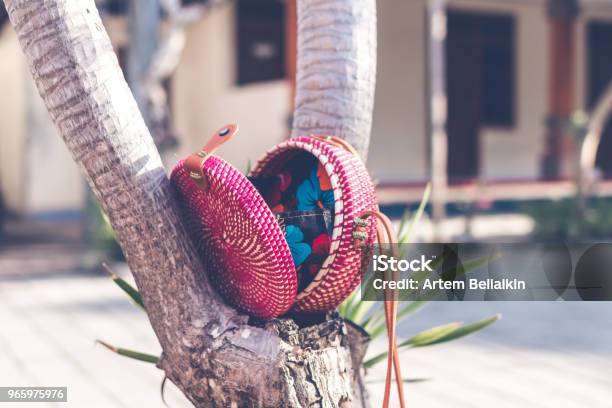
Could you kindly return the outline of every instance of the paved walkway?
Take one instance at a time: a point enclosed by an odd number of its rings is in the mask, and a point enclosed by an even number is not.
[[[406,378],[430,378],[427,382],[406,385],[410,407],[612,407],[612,303],[479,303],[447,304],[430,304],[400,327],[400,336],[404,337],[431,326],[452,321],[472,321],[500,312],[505,317],[488,330],[476,336],[445,345],[408,351],[402,356]],[[19,250],[0,250],[0,385],[31,386],[68,385],[69,404],[30,404],[26,406],[113,407],[163,407],[158,391],[163,374],[151,365],[119,357],[94,344],[95,339],[102,339],[116,345],[154,353],[159,352],[159,347],[145,316],[133,306],[106,276],[73,271],[74,266],[59,255],[54,259],[40,247],[36,252]],[[383,366],[369,372],[374,407],[381,398]],[[171,384],[166,395],[172,408],[190,406]],[[373,344],[373,352],[384,349],[383,341]]]
[[[413,407],[490,407],[579,408],[612,407],[612,303],[526,302],[467,302],[454,304],[444,303],[431,304],[403,324],[399,330],[400,336],[405,337],[432,326],[453,321],[475,321],[500,312],[504,318],[484,331],[469,338],[428,348],[408,350],[402,357],[405,378],[429,378],[429,381],[406,385],[406,390]],[[383,378],[384,374],[381,366],[371,373],[372,377]],[[373,393],[375,399],[381,396],[379,387]],[[378,342],[373,348],[385,347]]]
[[[95,339],[101,339],[116,345],[157,354],[160,349],[144,313],[134,307],[108,277],[62,270],[62,262],[52,262],[58,267],[44,273],[32,273],[6,268],[6,264],[14,264],[21,254],[10,251],[0,255],[0,384],[6,386],[68,386],[69,403],[55,406],[85,407],[164,407],[158,394],[163,374],[152,365],[120,357],[95,344]],[[173,407],[189,406],[170,384],[167,398]],[[28,404],[28,406],[53,406],[53,404]]]

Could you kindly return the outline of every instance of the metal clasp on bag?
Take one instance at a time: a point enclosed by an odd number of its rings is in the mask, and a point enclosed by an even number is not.
[[[191,155],[185,160],[184,165],[194,183],[203,190],[207,189],[206,179],[203,172],[203,168],[206,161],[218,148],[231,139],[238,133],[238,125],[234,124],[228,124],[215,132],[203,148],[198,152]]]
[[[352,235],[354,243],[354,248],[359,249],[363,248],[368,237],[367,229],[369,222],[365,218],[357,217],[353,220],[354,225],[354,229]]]

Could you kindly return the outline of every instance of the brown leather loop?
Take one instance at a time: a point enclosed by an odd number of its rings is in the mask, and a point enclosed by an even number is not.
[[[315,135],[314,138],[327,142],[345,150],[357,157],[359,157],[358,153],[353,147],[353,146],[343,139],[335,136],[329,136]]]
[[[235,124],[229,124],[216,131],[200,151],[189,156],[184,162],[184,168],[188,171],[191,178],[201,189],[206,190],[207,187],[206,180],[203,170],[204,164],[208,157],[222,145],[231,139],[238,131],[238,126]]]
[[[206,189],[206,182],[205,177],[203,173],[203,167],[205,162],[208,157],[208,153],[203,150],[199,152],[191,155],[185,160],[184,164],[185,168],[189,173],[189,175],[199,188]]]
[[[392,371],[394,371],[398,390],[398,395],[401,408],[405,408],[405,402],[403,386],[403,378],[401,372],[400,362],[397,347],[396,331],[397,315],[397,290],[385,289],[385,315],[387,327],[387,333],[389,341],[388,346],[387,372],[385,382],[385,388],[383,404],[383,408],[389,408]],[[375,217],[379,221],[376,226],[377,232],[377,239],[382,250],[385,244],[390,245],[390,251],[392,256],[397,256],[396,251],[397,242],[392,223],[389,218],[379,211],[367,211],[361,214],[359,218],[365,219],[371,217]],[[386,274],[385,278],[398,280],[398,271],[393,271]]]

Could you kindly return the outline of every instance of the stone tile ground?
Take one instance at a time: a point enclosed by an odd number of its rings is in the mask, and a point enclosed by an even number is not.
[[[493,303],[431,304],[398,328],[401,338],[431,326],[452,321],[472,321],[500,312],[505,317],[485,332],[450,344],[405,352],[402,357],[405,375],[410,378],[430,378],[426,382],[407,384],[406,390],[411,407],[612,407],[612,303]],[[0,385],[33,386],[67,385],[69,389],[69,404],[30,404],[26,406],[111,407],[163,407],[158,393],[163,374],[151,365],[119,357],[94,344],[96,339],[102,339],[117,345],[154,353],[159,352],[159,347],[145,316],[133,306],[105,275],[77,272],[84,261],[82,254],[62,253],[60,248],[34,247],[27,249],[0,249]],[[373,369],[369,375],[373,406],[379,406],[384,370],[381,366]],[[173,386],[169,386],[167,396],[171,407],[190,406]],[[376,341],[372,347],[372,354],[385,348],[384,341]]]

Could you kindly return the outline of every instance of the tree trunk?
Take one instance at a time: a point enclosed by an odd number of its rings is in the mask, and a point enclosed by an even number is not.
[[[265,327],[248,325],[248,318],[227,306],[212,289],[181,221],[172,188],[152,139],[122,74],[93,0],[4,0],[39,91],[58,130],[110,219],[143,298],[151,323],[163,350],[160,367],[195,405],[206,407],[263,407],[340,406],[353,400],[353,406],[361,406],[361,400],[354,399],[353,384],[357,383],[359,370],[352,370],[360,359],[352,360],[351,345],[358,345],[360,358],[366,341],[357,330],[348,330],[342,319],[332,318],[319,325],[300,329],[290,320],[269,322]],[[364,40],[373,49],[375,31],[374,0],[337,0],[333,2],[304,0],[299,5],[303,13],[307,3],[313,7],[303,19],[311,29],[302,31],[302,51],[302,72],[335,81],[324,81],[329,93],[320,91],[309,98],[309,106],[329,105],[332,115],[326,116],[325,127],[357,144],[365,153],[369,131],[375,52],[363,45]],[[308,68],[304,60],[322,61],[319,43],[328,42],[321,34],[335,23],[334,32],[342,33],[340,48],[362,51]],[[298,121],[302,132],[317,131],[303,108]],[[297,79],[303,90],[307,78]],[[337,9],[342,19],[329,13]],[[345,120],[338,112],[350,112]],[[324,71],[334,71],[335,75],[325,76]],[[305,31],[312,39],[304,38]]]
[[[344,137],[366,159],[371,129],[376,71],[376,0],[299,0],[297,4],[298,20],[298,50],[295,107],[292,136],[314,133]]]

